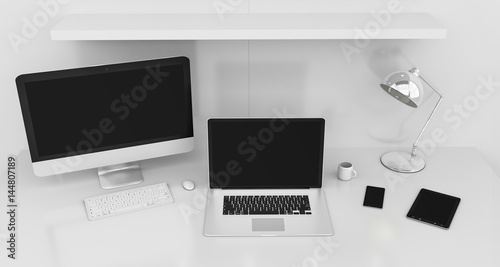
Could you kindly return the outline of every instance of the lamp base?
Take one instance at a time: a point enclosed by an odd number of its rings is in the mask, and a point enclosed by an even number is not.
[[[387,168],[393,171],[403,173],[413,173],[421,171],[425,166],[425,162],[423,158],[417,155],[411,158],[411,154],[407,152],[397,151],[392,151],[386,153],[382,155],[380,159],[382,164]]]

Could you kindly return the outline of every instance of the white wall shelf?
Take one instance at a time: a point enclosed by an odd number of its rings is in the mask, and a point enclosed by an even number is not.
[[[297,40],[360,39],[445,39],[448,31],[431,16],[425,13],[410,13],[392,14],[389,23],[380,22],[371,13],[331,13],[329,14],[226,14],[223,20],[216,14],[71,14],[62,19],[51,31],[51,40]]]

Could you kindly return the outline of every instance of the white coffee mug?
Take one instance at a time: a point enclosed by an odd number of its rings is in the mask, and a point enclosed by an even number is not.
[[[349,162],[343,162],[338,165],[338,177],[340,180],[347,181],[351,180],[351,178],[356,177],[357,173],[353,168],[353,165]]]

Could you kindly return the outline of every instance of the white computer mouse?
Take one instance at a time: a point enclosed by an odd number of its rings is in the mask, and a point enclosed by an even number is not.
[[[195,186],[194,182],[193,182],[189,180],[185,180],[182,184],[183,188],[186,190],[190,191],[194,189],[195,187]]]

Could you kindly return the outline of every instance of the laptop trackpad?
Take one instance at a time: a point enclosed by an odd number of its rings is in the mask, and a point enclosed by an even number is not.
[[[283,231],[285,230],[284,225],[284,218],[253,218],[252,221],[252,231]]]

